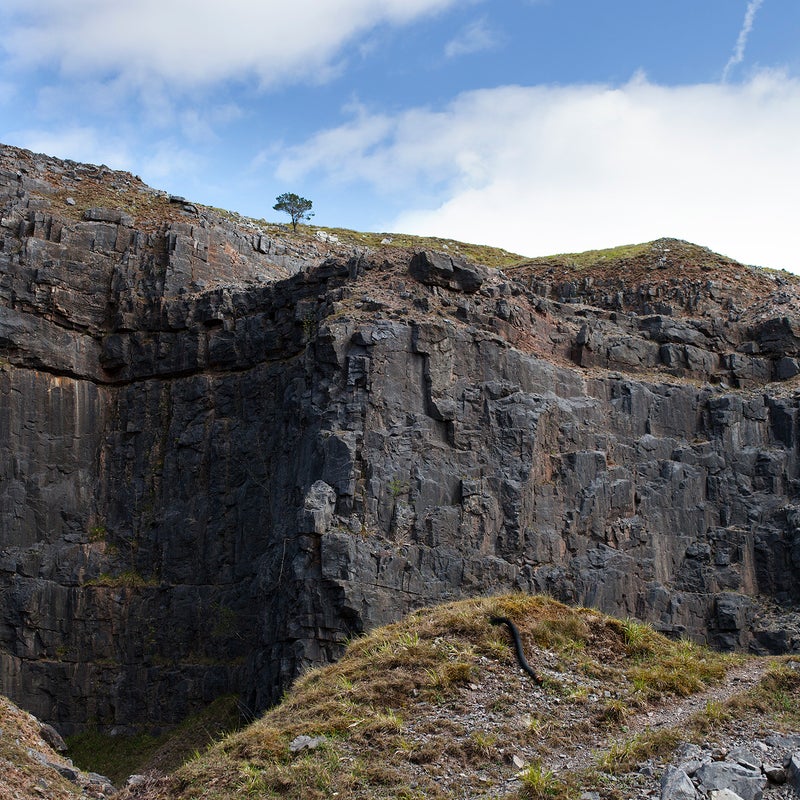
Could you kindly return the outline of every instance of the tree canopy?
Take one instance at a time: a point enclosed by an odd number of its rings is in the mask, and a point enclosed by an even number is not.
[[[293,231],[296,231],[298,222],[309,219],[315,215],[311,211],[313,203],[309,200],[294,193],[286,192],[276,197],[276,204],[272,207],[276,210],[284,212],[290,215]]]

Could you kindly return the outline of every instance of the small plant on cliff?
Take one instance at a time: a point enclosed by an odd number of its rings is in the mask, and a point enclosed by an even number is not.
[[[407,492],[409,488],[408,484],[396,477],[389,483],[389,489],[393,499]]]
[[[90,527],[88,532],[89,536],[89,542],[94,543],[105,541],[107,535],[107,531],[104,525],[98,524]]]
[[[294,193],[287,192],[276,197],[276,203],[273,207],[273,209],[289,214],[291,218],[292,230],[296,231],[298,222],[309,219],[315,215],[311,211],[313,202]]]

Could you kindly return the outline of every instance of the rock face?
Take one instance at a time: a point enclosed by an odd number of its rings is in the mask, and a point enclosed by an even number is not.
[[[800,652],[800,631],[791,610],[800,604],[800,521],[798,429],[799,284],[789,277],[744,267],[687,244],[662,240],[615,272],[533,262],[502,273],[433,253],[355,250],[332,237],[292,237],[160,195],[128,175],[2,148],[0,156],[0,683],[4,692],[66,733],[87,726],[168,725],[222,692],[239,692],[254,710],[271,703],[302,667],[338,657],[346,638],[418,606],[463,595],[521,589],[648,619],[660,629],[725,646]]]

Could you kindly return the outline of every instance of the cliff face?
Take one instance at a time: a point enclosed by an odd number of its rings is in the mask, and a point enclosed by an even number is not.
[[[790,277],[744,267],[689,244],[665,240],[591,269],[562,258],[494,272],[441,254],[347,247],[330,237],[292,236],[155,193],[132,176],[2,148],[0,158],[0,668],[3,693],[67,731],[89,725],[169,724],[222,692],[239,692],[254,710],[272,702],[300,668],[337,657],[346,638],[418,606],[458,596],[521,589],[648,619],[661,629],[729,647],[800,651],[792,609],[800,604],[800,523],[798,427],[800,324],[798,282]]]

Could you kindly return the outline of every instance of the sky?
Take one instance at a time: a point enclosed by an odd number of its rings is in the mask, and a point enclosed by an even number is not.
[[[413,233],[493,245],[528,256],[598,249],[670,236],[694,242],[749,264],[800,271],[800,4],[797,0],[239,0],[36,0],[0,0],[0,142],[64,158],[127,169],[158,189],[257,218],[283,221],[273,204],[287,190],[313,200],[314,224],[368,231]]]

